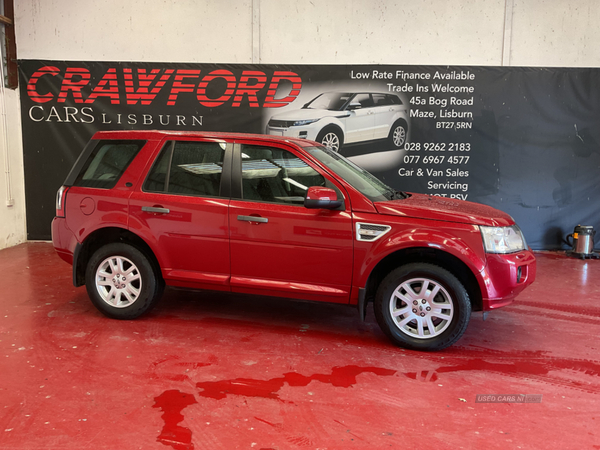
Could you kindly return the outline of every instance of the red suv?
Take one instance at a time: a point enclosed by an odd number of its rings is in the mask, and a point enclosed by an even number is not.
[[[74,286],[86,285],[91,302],[105,315],[119,319],[133,319],[148,311],[160,297],[165,285],[226,291],[356,305],[363,320],[368,302],[373,302],[376,318],[383,331],[396,344],[410,349],[431,350],[443,349],[457,341],[466,329],[472,311],[488,311],[511,303],[516,295],[535,280],[536,261],[517,225],[510,216],[489,206],[419,194],[398,192],[338,154],[312,141],[282,137],[237,134],[157,131],[97,132],[82,152],[57,195],[56,216],[52,224],[53,242],[60,257],[72,265]]]

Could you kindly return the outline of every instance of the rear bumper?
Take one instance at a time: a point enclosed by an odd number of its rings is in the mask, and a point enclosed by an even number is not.
[[[535,257],[530,250],[528,250],[506,255],[494,254],[487,254],[487,265],[481,273],[485,287],[482,293],[482,303],[483,311],[487,311],[505,306],[513,302],[516,296],[534,281],[536,276],[536,262]]]
[[[65,261],[70,264],[73,264],[73,257],[77,243],[77,241],[71,230],[67,227],[65,218],[55,217],[52,222],[52,241],[57,254]]]

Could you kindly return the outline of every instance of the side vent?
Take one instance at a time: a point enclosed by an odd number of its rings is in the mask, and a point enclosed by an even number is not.
[[[368,241],[372,242],[377,240],[383,236],[390,231],[391,227],[392,226],[365,223],[358,222],[356,225],[356,239],[359,241]]]

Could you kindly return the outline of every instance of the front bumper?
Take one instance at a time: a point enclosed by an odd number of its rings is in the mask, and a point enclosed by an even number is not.
[[[287,136],[297,138],[306,139],[315,141],[317,137],[319,129],[311,125],[298,126],[288,127],[274,127],[267,124],[266,130],[266,134],[273,135],[283,136]]]
[[[488,254],[486,266],[481,274],[485,288],[482,293],[482,307],[483,311],[487,311],[505,306],[513,302],[516,296],[534,281],[536,276],[536,262],[534,254],[529,250],[509,254]]]

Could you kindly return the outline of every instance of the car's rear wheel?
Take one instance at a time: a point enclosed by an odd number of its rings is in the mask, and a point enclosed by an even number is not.
[[[382,331],[398,346],[416,350],[440,350],[453,344],[462,336],[467,327],[471,312],[471,305],[467,291],[458,279],[448,271],[436,265],[424,263],[412,263],[400,267],[389,273],[382,282],[376,294],[375,303],[375,314]]]
[[[397,121],[391,128],[389,138],[390,142],[395,148],[399,148],[403,147],[406,142],[407,138],[407,127],[405,123],[401,121]]]
[[[88,294],[93,304],[106,316],[117,319],[134,319],[149,311],[156,303],[162,294],[163,282],[158,272],[151,263],[147,256],[135,247],[122,243],[114,243],[103,246],[94,253],[88,263],[86,271],[86,286]]]
[[[343,140],[342,133],[336,129],[330,128],[326,128],[320,132],[316,140],[324,146],[336,152],[340,150],[343,144]]]

